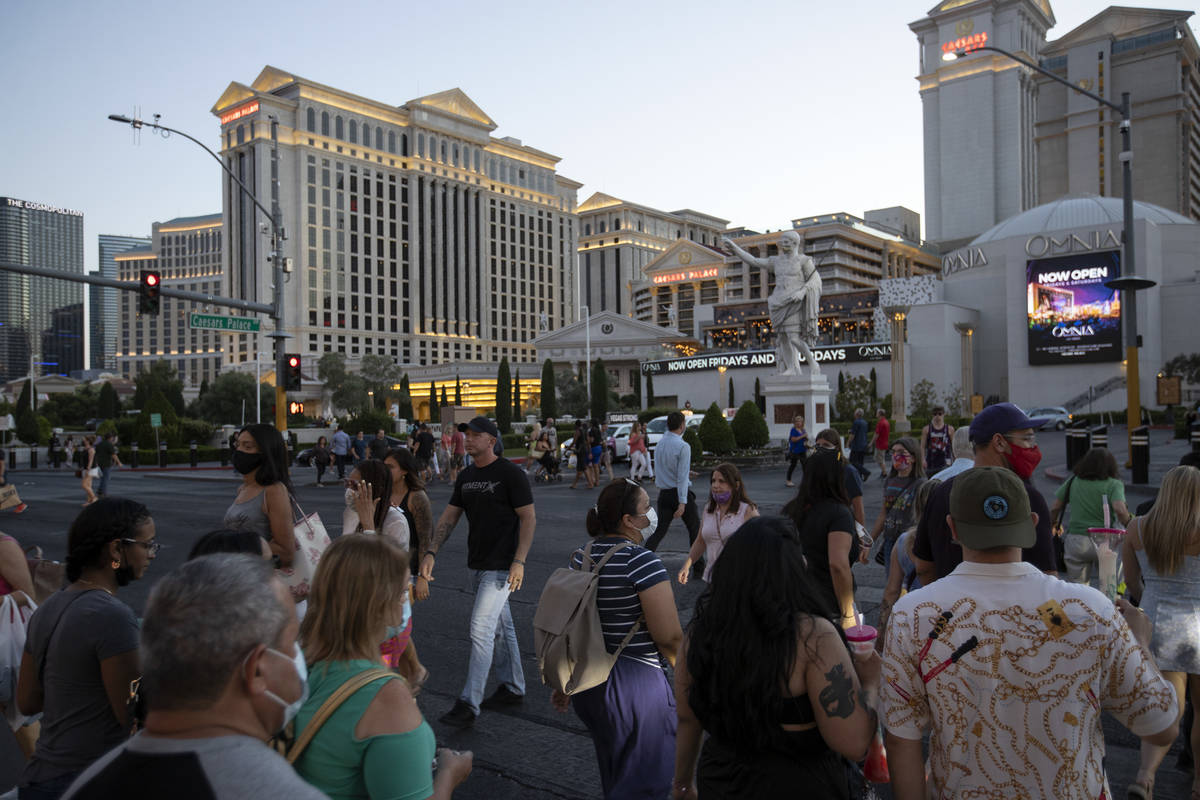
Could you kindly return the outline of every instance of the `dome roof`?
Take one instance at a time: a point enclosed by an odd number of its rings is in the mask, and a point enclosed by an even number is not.
[[[1027,236],[1106,225],[1123,225],[1123,200],[1119,197],[1102,197],[1091,193],[1066,196],[1023,212],[1007,219],[981,234],[971,242],[973,246],[1018,236]],[[1195,224],[1195,220],[1153,204],[1134,201],[1134,218],[1148,220],[1157,224]]]

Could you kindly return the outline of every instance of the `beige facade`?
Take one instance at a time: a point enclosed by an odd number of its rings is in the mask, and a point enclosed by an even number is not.
[[[124,378],[134,378],[156,361],[164,358],[177,370],[186,390],[198,390],[204,380],[212,381],[221,369],[226,333],[189,328],[190,312],[229,314],[228,309],[211,307],[192,301],[161,296],[159,315],[139,314],[139,291],[119,291],[119,330],[116,355],[118,370]],[[152,225],[151,245],[116,255],[117,279],[137,284],[144,269],[160,273],[163,288],[222,295],[224,238],[221,214],[176,219]]]
[[[1110,7],[1042,49],[1041,65],[1081,87],[1120,105],[1123,91],[1131,93],[1134,197],[1200,220],[1200,76],[1196,73],[1200,49],[1187,23],[1193,12],[1117,7]],[[1037,76],[1038,96],[1035,139],[1038,161],[1037,189],[1039,202],[1046,203],[1065,195],[1088,194],[1116,197],[1123,195],[1119,114],[1043,76]]]
[[[684,240],[711,247],[715,246],[728,227],[728,221],[688,209],[666,212],[626,201],[601,193],[595,193],[578,207],[580,232],[578,256],[580,305],[588,307],[593,314],[602,311],[631,315],[630,288],[633,283],[641,280],[647,265],[675,242]]]

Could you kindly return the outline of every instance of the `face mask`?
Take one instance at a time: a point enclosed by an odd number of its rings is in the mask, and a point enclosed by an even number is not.
[[[398,625],[388,627],[385,636],[385,642],[392,639],[404,632],[408,625],[411,618],[411,605],[410,600],[406,597],[403,604],[403,610],[402,617]]]
[[[297,643],[295,649],[295,655],[291,657],[272,648],[267,648],[267,651],[282,658],[291,660],[302,687],[301,695],[298,699],[289,704],[270,690],[264,690],[265,695],[284,708],[284,718],[278,729],[283,730],[294,718],[309,696],[309,689],[307,681],[307,667],[303,652]]]
[[[355,501],[355,492],[351,489],[346,489],[344,495],[345,506],[350,506],[354,505]]]
[[[712,492],[711,495],[712,499],[719,505],[723,505],[731,501],[732,495],[732,491],[725,491],[723,492]]]
[[[658,517],[655,508],[651,508],[646,512],[647,524],[638,530],[644,538],[648,537],[658,526]]]
[[[1010,444],[1010,452],[1006,454],[1006,459],[1011,469],[1023,480],[1029,480],[1033,474],[1042,457],[1040,450],[1037,446],[1026,448]]]
[[[232,463],[236,471],[244,475],[251,473],[261,465],[263,460],[262,454],[256,453],[247,453],[236,449],[231,456]]]

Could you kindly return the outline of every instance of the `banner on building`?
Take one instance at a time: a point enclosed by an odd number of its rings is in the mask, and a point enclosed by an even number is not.
[[[1068,363],[1095,363],[1120,361],[1122,357],[1120,306],[1118,292],[1103,285],[1120,275],[1120,251],[1104,251],[1027,261],[1027,295],[1028,359],[1030,365],[1056,365]]]
[[[707,354],[683,358],[641,362],[641,370],[644,375],[680,373],[716,369],[720,367],[732,368],[774,366],[776,362],[775,350],[755,350],[748,351]],[[891,359],[892,347],[889,342],[820,346],[812,348],[815,359],[820,363],[845,363],[887,361]]]

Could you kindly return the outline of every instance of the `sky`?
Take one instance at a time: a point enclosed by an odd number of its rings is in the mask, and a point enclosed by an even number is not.
[[[494,136],[510,136],[562,158],[558,172],[581,183],[579,202],[598,191],[662,210],[691,208],[761,232],[788,227],[793,217],[903,205],[923,214],[922,116],[917,84],[918,46],[907,24],[925,16],[937,0],[740,0],[649,0],[596,3],[533,0],[277,2],[133,3],[122,0],[0,0],[0,52],[4,52],[6,122],[0,126],[0,195],[84,211],[86,269],[96,269],[98,233],[149,236],[152,221],[220,212],[220,168],[201,149],[179,137],[163,138],[108,121],[107,114],[153,116],[219,149],[219,122],[209,111],[231,81],[250,84],[265,65],[392,105],[451,88],[461,89],[499,124]],[[1048,38],[1058,38],[1108,5],[1097,1],[1050,0],[1058,22]],[[1170,3],[1127,0],[1123,5],[1165,7]]]

